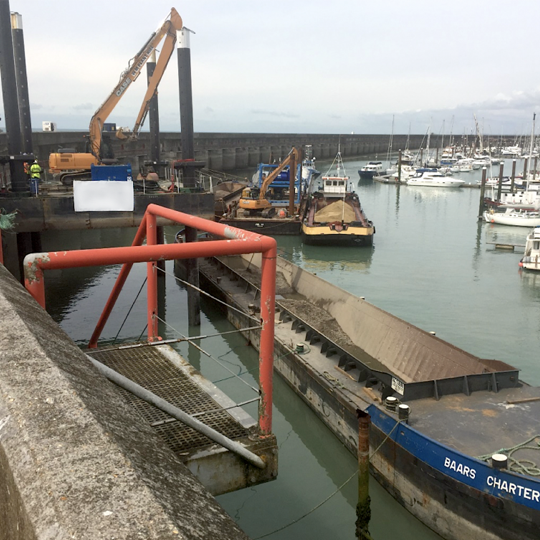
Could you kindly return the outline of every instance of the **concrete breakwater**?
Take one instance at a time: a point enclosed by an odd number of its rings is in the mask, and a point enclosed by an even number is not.
[[[208,168],[220,171],[227,171],[257,166],[261,162],[270,162],[284,158],[289,152],[292,146],[302,148],[306,145],[312,145],[313,154],[318,160],[333,158],[337,152],[339,144],[343,158],[379,155],[381,159],[385,157],[389,147],[390,135],[351,134],[347,135],[327,134],[267,134],[245,133],[195,133],[194,138],[195,159],[205,162]],[[33,132],[33,145],[35,154],[42,165],[46,165],[50,154],[62,149],[72,149],[78,152],[86,151],[87,134],[82,131],[39,132]],[[148,132],[140,133],[137,139],[119,139],[112,132],[104,134],[115,155],[121,162],[130,162],[135,171],[144,164],[150,153],[150,136]],[[160,133],[160,150],[163,161],[182,159],[182,151],[180,133]],[[406,148],[408,135],[393,135],[393,151]],[[410,148],[420,148],[425,135],[410,135],[409,140]],[[7,137],[5,133],[0,133],[0,155],[7,155]]]

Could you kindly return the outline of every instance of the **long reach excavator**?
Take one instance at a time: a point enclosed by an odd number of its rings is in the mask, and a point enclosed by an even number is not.
[[[51,153],[49,157],[49,169],[64,185],[71,185],[74,180],[86,180],[91,178],[91,166],[111,163],[112,154],[108,151],[103,143],[103,128],[107,119],[130,86],[139,76],[145,64],[155,52],[158,45],[165,38],[152,76],[148,82],[148,87],[144,97],[143,102],[130,137],[136,138],[148,112],[151,99],[153,98],[173,52],[178,31],[183,28],[183,21],[176,9],[172,8],[170,13],[160,27],[154,32],[136,55],[130,60],[127,68],[121,73],[119,81],[111,93],[91,118],[89,129],[88,152],[84,153],[68,152]],[[120,130],[117,134],[120,138],[127,138]]]

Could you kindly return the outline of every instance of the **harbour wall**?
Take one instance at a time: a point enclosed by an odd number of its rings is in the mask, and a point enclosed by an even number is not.
[[[389,148],[390,135],[351,134],[347,135],[317,134],[267,134],[245,133],[194,133],[195,160],[205,162],[207,168],[218,171],[228,171],[254,167],[261,163],[277,161],[286,157],[292,147],[303,148],[307,145],[312,145],[313,156],[320,160],[334,158],[339,147],[344,158],[368,156],[378,156],[383,160]],[[87,133],[81,131],[37,132],[33,133],[34,152],[43,167],[47,165],[49,155],[61,149],[73,149],[78,152],[86,152]],[[140,133],[137,139],[119,139],[112,132],[104,134],[112,148],[114,155],[122,162],[130,162],[136,172],[150,156],[150,134],[146,132]],[[182,158],[181,138],[180,133],[160,133],[160,145],[161,157],[165,162]],[[392,148],[394,152],[406,147],[409,137],[409,148],[420,148],[425,142],[425,135],[392,135]],[[7,142],[5,133],[0,133],[0,154],[6,154]],[[438,136],[432,136],[433,147],[440,143]]]
[[[114,386],[101,376],[82,352],[4,267],[0,264],[0,309],[3,315],[0,325],[0,534],[0,540],[43,540],[51,538],[107,539],[146,538],[150,539],[211,540],[221,538],[249,540],[193,475],[157,437],[151,428],[138,419]]]

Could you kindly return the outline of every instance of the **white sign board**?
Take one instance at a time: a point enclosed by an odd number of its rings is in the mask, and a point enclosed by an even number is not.
[[[134,190],[132,181],[73,181],[74,205],[75,212],[104,211],[134,211]]]

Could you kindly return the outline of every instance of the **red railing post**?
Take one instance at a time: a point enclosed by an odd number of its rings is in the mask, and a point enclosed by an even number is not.
[[[148,341],[158,339],[157,296],[157,278],[154,263],[159,260],[183,259],[253,253],[262,253],[261,280],[261,333],[259,359],[261,399],[259,409],[259,426],[262,434],[270,434],[272,427],[273,360],[277,245],[274,239],[151,204],[147,209],[131,247],[109,248],[30,254],[25,258],[24,265],[26,288],[44,309],[45,308],[44,269],[98,266],[124,264],[90,341],[89,347],[95,347],[100,334],[109,316],[132,266],[135,262],[148,262]],[[216,235],[227,239],[202,242],[157,245],[157,215],[162,218]],[[147,246],[141,245],[146,235]]]
[[[151,261],[147,263],[147,314],[148,336],[148,341],[152,342],[159,338],[158,333],[158,320],[157,315],[158,311],[157,288],[156,261]],[[157,243],[157,221],[155,213],[148,212],[146,222],[146,242],[148,246],[155,246]]]
[[[274,240],[274,247],[262,253],[261,276],[261,298],[260,309],[262,330],[261,328],[259,359],[259,374],[261,398],[259,404],[259,426],[262,434],[267,435],[271,433],[272,427],[273,365],[275,310],[275,290],[277,246]]]

